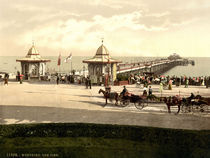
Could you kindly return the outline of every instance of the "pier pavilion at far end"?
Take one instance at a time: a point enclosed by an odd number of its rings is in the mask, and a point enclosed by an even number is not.
[[[117,63],[118,63],[122,62],[112,58],[111,57],[107,48],[103,45],[103,41],[102,40],[102,45],[98,48],[94,57],[89,59],[83,60],[83,63],[87,63],[88,65],[88,73],[92,83],[100,85],[101,84],[105,84],[105,85],[116,80],[117,70]]]
[[[18,62],[21,62],[21,72],[24,76],[25,80],[36,79],[40,80],[42,76],[45,76],[46,74],[46,63],[51,61],[48,59],[43,59],[40,55],[36,48],[35,49],[34,43],[31,48],[29,50],[25,58],[15,60]]]

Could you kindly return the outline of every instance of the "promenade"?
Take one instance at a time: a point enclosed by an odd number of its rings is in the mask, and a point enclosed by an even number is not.
[[[34,83],[26,82],[19,84],[19,82],[9,82],[9,85],[3,85],[1,81],[0,89],[1,93],[0,98],[0,124],[37,123],[49,123],[53,122],[57,123],[62,122],[78,122],[93,123],[110,124],[133,125],[159,127],[167,128],[190,129],[198,130],[205,129],[210,129],[210,110],[204,113],[199,112],[197,113],[181,113],[176,115],[177,108],[172,108],[172,113],[168,115],[166,105],[162,103],[160,104],[150,104],[142,110],[137,110],[132,102],[126,107],[115,106],[114,103],[109,103],[104,107],[105,101],[102,94],[97,94],[100,88],[104,89],[104,87],[97,86],[93,86],[92,89],[86,89],[84,85],[70,84],[62,84],[56,85],[55,83],[45,82]],[[162,96],[176,95],[180,94],[182,96],[188,97],[192,91],[196,95],[198,94],[210,97],[210,89],[207,89],[203,86],[189,86],[189,88],[184,88],[184,86],[178,87],[173,86],[173,90],[164,90]],[[127,88],[130,93],[141,95],[143,90],[143,89],[134,85],[128,85]],[[152,85],[154,95],[160,96],[158,85]],[[124,86],[113,86],[111,91],[121,92],[123,87]]]

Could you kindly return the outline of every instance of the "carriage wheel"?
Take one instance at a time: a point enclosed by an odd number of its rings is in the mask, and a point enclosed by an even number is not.
[[[134,103],[134,104],[136,108],[140,110],[144,108],[144,104],[146,104],[140,100]]]
[[[122,107],[127,107],[125,106],[129,105],[130,101],[128,100],[122,100],[121,99],[120,104]]]
[[[186,111],[186,106],[187,105],[183,104],[181,106],[181,110],[184,114]]]
[[[206,112],[208,109],[208,105],[204,104],[201,104],[200,107],[200,112]]]
[[[199,105],[192,105],[192,112],[199,112],[201,108],[200,107]]]
[[[187,112],[192,112],[193,110],[193,106],[191,105],[190,104],[187,108]]]
[[[181,111],[184,113],[188,112],[186,110],[187,107],[184,105],[181,106]]]
[[[143,99],[142,102],[142,103],[144,107],[148,106],[148,100],[147,99]]]
[[[191,112],[192,110],[192,109],[191,105],[185,104],[183,106],[182,104],[181,111],[184,113]]]

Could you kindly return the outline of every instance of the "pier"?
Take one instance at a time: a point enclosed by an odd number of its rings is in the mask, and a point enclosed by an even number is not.
[[[193,64],[195,63],[187,59],[171,59],[173,60],[167,59],[159,59],[161,60],[156,60],[145,62],[130,63],[126,64],[119,64],[117,68],[117,74],[121,74],[138,73],[148,73],[159,74],[167,71],[176,66],[181,65],[183,65]]]

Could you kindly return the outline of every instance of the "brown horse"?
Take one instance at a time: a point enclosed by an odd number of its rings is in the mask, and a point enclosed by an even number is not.
[[[173,106],[178,106],[178,108],[177,115],[179,113],[182,101],[180,97],[178,96],[172,96],[174,97],[169,96],[171,97],[164,97],[163,100],[166,104],[168,109],[168,113],[171,113],[170,107]]]
[[[113,100],[117,101],[115,103],[115,105],[118,105],[118,100],[119,96],[117,92],[108,92],[101,89],[100,89],[98,93],[101,94],[99,93],[103,93],[104,97],[106,100],[105,106],[107,103],[107,99],[109,99],[112,103]]]

